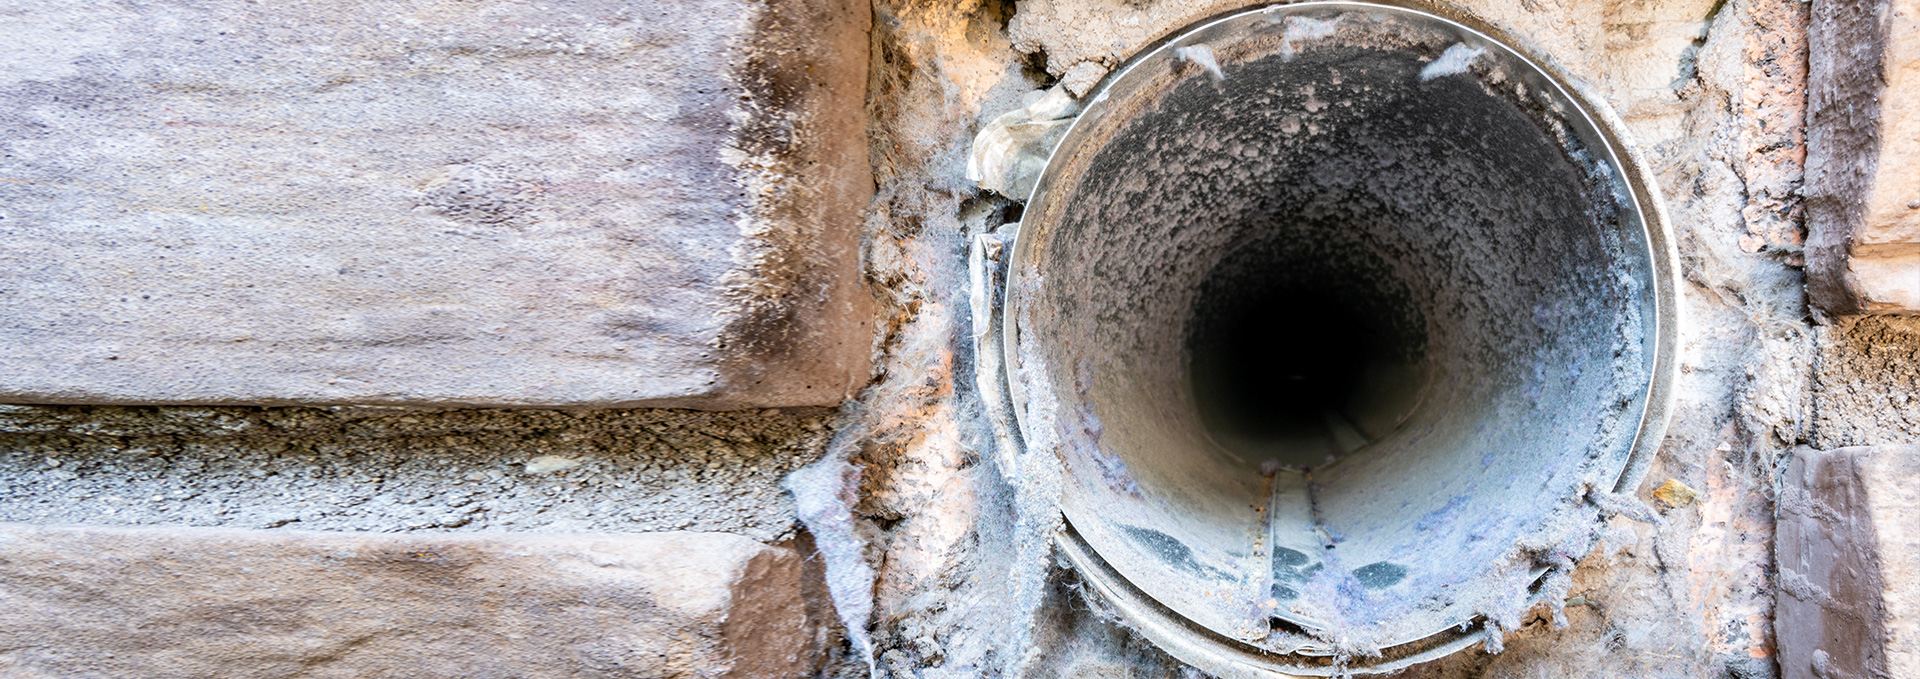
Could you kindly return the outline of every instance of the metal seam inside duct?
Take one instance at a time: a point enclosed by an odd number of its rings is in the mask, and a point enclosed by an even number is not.
[[[1149,635],[1191,663],[1196,653],[1241,654],[1272,671],[1319,675],[1393,669],[1484,635],[1490,647],[1535,602],[1554,606],[1573,562],[1589,550],[1600,511],[1587,497],[1616,489],[1642,470],[1664,427],[1673,341],[1673,252],[1649,179],[1605,122],[1612,118],[1483,28],[1407,7],[1341,1],[1261,7],[1201,23],[1147,50],[1101,85],[1047,162],[1007,261],[1002,350],[1020,454],[1058,459],[1069,555],[1099,592],[1133,592],[1152,605],[1117,604],[1142,629],[1183,630],[1180,643]]]

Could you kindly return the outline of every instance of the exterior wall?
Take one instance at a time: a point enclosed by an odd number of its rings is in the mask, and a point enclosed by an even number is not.
[[[865,380],[871,343],[869,302],[858,269],[858,216],[872,189],[861,133],[868,11],[849,1],[626,3],[585,0],[529,5],[421,1],[398,4],[221,2],[182,4],[31,3],[0,13],[9,46],[0,63],[0,234],[0,361],[10,366],[0,402],[53,403],[629,407],[642,405],[726,408],[838,404]]]
[[[1920,523],[1920,448],[1896,445],[1797,451],[1786,475],[1780,497],[1778,544],[1778,633],[1781,675],[1790,678],[1846,676],[1911,676],[1920,671],[1920,597],[1911,585],[1920,574],[1920,543],[1913,527]]]
[[[833,630],[780,479],[821,455],[839,404],[868,380],[874,321],[859,258],[860,215],[872,191],[863,116],[871,12],[862,3],[827,1],[579,2],[540,3],[33,3],[0,14],[0,367],[0,492],[1,674],[8,676],[806,676],[831,655]]]
[[[184,676],[377,674],[411,652],[446,674],[477,652],[527,676],[625,676],[646,672],[800,674],[914,676],[1181,676],[1190,672],[1106,617],[1049,554],[994,456],[974,384],[965,256],[969,239],[1017,218],[1019,207],[964,178],[973,134],[1056,84],[1080,93],[1145,43],[1239,0],[880,0],[871,6],[789,1],[605,4],[584,0],[536,6],[423,2],[400,5],[36,5],[0,12],[0,146],[0,366],[0,521],[0,581],[49,584],[9,590],[0,673],[153,677],[122,663],[154,649],[97,650],[123,610],[271,655],[170,659]],[[1912,443],[1920,406],[1905,396],[1920,334],[1887,317],[1814,325],[1806,296],[1826,244],[1799,210],[1809,78],[1837,62],[1808,54],[1808,24],[1841,4],[1792,0],[1470,0],[1460,7],[1512,33],[1610,103],[1658,175],[1684,260],[1682,373],[1671,432],[1637,495],[1659,520],[1610,519],[1603,546],[1580,560],[1562,629],[1541,609],[1494,654],[1472,649],[1401,676],[1770,677],[1789,646],[1775,632],[1775,494],[1794,449]],[[413,577],[442,599],[375,609],[395,621],[444,615],[458,625],[326,625],[325,619],[399,591]],[[333,554],[436,553],[421,544],[464,545],[470,566],[374,558],[365,584],[315,564]],[[546,618],[459,617],[502,582]],[[640,543],[682,541],[694,567]],[[752,626],[815,630],[772,641]],[[162,563],[195,564],[169,585]],[[643,404],[738,411],[629,410]],[[267,605],[284,591],[317,598]],[[1845,164],[1813,159],[1815,176]]]
[[[802,560],[793,550],[727,534],[666,532],[627,536],[406,537],[285,532],[23,527],[0,525],[6,575],[0,586],[0,672],[10,677],[71,676],[185,677],[612,676],[804,677],[816,670],[819,624],[802,596]]]
[[[1811,36],[1810,108],[1807,123],[1810,145],[1808,188],[1809,288],[1815,309],[1827,315],[1920,314],[1920,177],[1913,169],[1920,152],[1920,106],[1912,95],[1920,89],[1920,3],[1890,0],[1870,2],[1815,2]]]

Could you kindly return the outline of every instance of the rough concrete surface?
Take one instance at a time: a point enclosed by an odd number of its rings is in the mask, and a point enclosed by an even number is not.
[[[1920,319],[1892,316],[1868,316],[1843,320],[1818,328],[1814,338],[1817,351],[1807,438],[1814,448],[1827,449],[1868,445],[1920,445]]]
[[[869,11],[850,0],[559,1],[539,4],[455,1],[258,3],[222,0],[196,3],[18,2],[0,10],[0,319],[0,402],[763,407],[836,404],[866,380],[871,343],[870,299],[858,270],[858,215],[871,193],[862,122]]]
[[[1575,569],[1563,630],[1541,609],[1507,638],[1503,654],[1474,649],[1399,675],[1409,677],[1772,677],[1772,485],[1782,456],[1802,438],[1812,345],[1799,268],[1800,121],[1804,107],[1806,5],[1794,0],[1644,0],[1640,2],[1487,0],[1461,6],[1508,31],[1613,105],[1653,168],[1671,213],[1683,262],[1681,371],[1670,434],[1636,495],[1645,500],[1670,479],[1700,490],[1696,503],[1662,507],[1658,525],[1615,516],[1605,527],[1608,539]],[[967,239],[1018,217],[1020,206],[983,193],[963,179],[968,143],[980,128],[1056,82],[1083,89],[1146,42],[1237,2],[1088,0],[943,3],[893,0],[877,3],[872,101],[878,194],[870,223],[871,274],[881,286],[887,344],[876,384],[862,395],[832,448],[855,465],[853,527],[834,537],[870,545],[877,574],[870,625],[880,671],[890,676],[1166,677],[1192,674],[1115,622],[1080,591],[1072,572],[1055,567],[1037,604],[1006,559],[1020,551],[1022,503],[1002,479],[973,388],[969,306],[963,296]]]
[[[1811,35],[1808,182],[1809,288],[1815,308],[1834,316],[1867,313],[1920,314],[1920,171],[1920,77],[1920,3],[1909,0],[1854,2],[1824,0],[1814,3]]]
[[[1789,679],[1837,677],[1905,677],[1920,674],[1920,593],[1911,585],[1920,574],[1920,480],[1920,446],[1870,446],[1826,450],[1798,449],[1785,477],[1779,502],[1777,629],[1781,675]]]
[[[219,526],[260,529],[398,532],[501,531],[611,534],[681,530],[728,532],[768,542],[790,539],[794,528],[794,504],[777,484],[787,472],[820,456],[834,412],[817,408],[719,413],[670,410],[606,411],[420,411],[384,408],[307,409],[0,406],[0,521],[58,524]]]
[[[794,551],[723,533],[667,533],[627,536],[359,536],[226,530],[59,528],[0,523],[0,677],[524,677],[801,677],[815,669],[819,636],[803,596],[801,558]]]

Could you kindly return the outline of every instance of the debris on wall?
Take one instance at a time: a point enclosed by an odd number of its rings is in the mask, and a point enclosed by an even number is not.
[[[874,570],[868,559],[869,536],[865,536],[854,512],[862,471],[848,463],[849,447],[856,444],[857,429],[850,429],[835,440],[824,457],[788,475],[783,484],[797,504],[797,518],[808,527],[824,566],[823,571],[830,596],[856,657],[870,667],[874,666],[874,654],[869,626],[873,610]],[[849,414],[858,414],[858,408],[848,408]]]
[[[1050,90],[1032,92],[1026,98],[1032,100],[1024,108],[1002,114],[991,121],[977,134],[971,145],[965,177],[983,189],[1017,200],[1024,200],[1032,191],[1052,149],[1065,132],[1078,108],[1077,103],[1064,87],[1056,86]]]
[[[795,507],[778,482],[790,472],[822,455],[835,411],[819,407],[714,413],[682,410],[534,411],[327,408],[0,406],[0,521],[52,524],[216,526],[232,528],[385,532],[453,532],[622,533],[682,530],[731,532],[771,543],[793,538]]]
[[[969,291],[969,257],[1019,220],[1034,153],[1002,166],[969,154],[984,131],[1005,130],[1004,147],[1024,146],[1062,129],[1069,105],[1147,43],[1245,0],[876,0],[873,5],[865,132],[875,191],[864,216],[863,269],[874,300],[873,382],[844,408],[702,412],[678,410],[522,411],[335,408],[0,406],[0,521],[396,532],[622,533],[685,530],[735,533],[761,542],[812,542],[850,646],[827,670],[835,677],[1199,677],[1124,625],[1052,552],[1051,468],[999,456],[979,373],[993,369],[973,344],[982,333]],[[1537,676],[1773,678],[1773,494],[1792,448],[1912,443],[1920,415],[1920,325],[1878,318],[1814,328],[1803,295],[1801,198],[1808,8],[1799,0],[1464,0],[1458,7],[1506,30],[1611,104],[1656,173],[1682,254],[1682,350],[1673,424],[1641,487],[1593,494],[1580,511],[1611,515],[1537,551],[1558,605],[1498,609],[1505,638],[1401,673],[1412,679]],[[484,162],[448,159],[393,196],[416,201],[421,217],[513,229],[534,192]],[[515,41],[515,59],[601,58],[603,31],[572,47],[535,35]],[[464,64],[485,55],[460,35],[428,36],[434,60]],[[760,242],[694,264],[750,262],[793,234],[748,230]],[[734,281],[736,294],[791,294],[778,261],[774,279]],[[779,323],[789,306],[774,302],[732,334]],[[373,85],[350,80],[325,85],[315,96]],[[206,97],[190,83],[167,96]],[[615,24],[658,28],[621,13]],[[172,131],[207,132],[197,118]]]
[[[1685,272],[1680,384],[1674,425],[1643,486],[1628,493],[1645,522],[1623,515],[1606,520],[1592,550],[1574,550],[1563,605],[1520,612],[1500,654],[1474,650],[1410,670],[1404,676],[1431,678],[1498,676],[1769,677],[1771,482],[1781,455],[1800,439],[1811,346],[1795,252],[1799,105],[1789,93],[1801,91],[1805,9],[1785,0],[1536,3],[1487,0],[1464,8],[1514,33],[1612,103],[1655,170],[1676,226]],[[1067,91],[1078,95],[1145,43],[1237,3],[1064,0],[939,4],[902,0],[877,3],[872,107],[879,194],[870,223],[869,271],[882,284],[890,321],[876,384],[863,397],[869,434],[852,460],[865,471],[858,520],[872,526],[877,572],[873,637],[879,671],[897,676],[1063,676],[1063,672],[1105,672],[1112,676],[1178,676],[1180,666],[1101,614],[1099,602],[1076,592],[1073,573],[1054,566],[1025,664],[1004,662],[1011,649],[992,634],[1009,623],[984,617],[1033,603],[1002,588],[1008,514],[1024,509],[1000,474],[982,472],[994,456],[971,377],[971,313],[955,291],[966,288],[967,240],[1017,218],[1019,207],[964,180],[967,143],[997,116],[1024,107],[1022,97],[1092,65],[1098,73]],[[1695,501],[1644,506],[1669,479],[1699,491]]]
[[[1816,360],[1810,396],[1808,441],[1816,448],[1826,450],[1863,445],[1909,445],[1920,443],[1920,319],[1888,316],[1847,319],[1815,329]]]

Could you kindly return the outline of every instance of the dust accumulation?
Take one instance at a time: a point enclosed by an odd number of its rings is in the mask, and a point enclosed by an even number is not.
[[[1817,335],[1818,355],[1811,399],[1809,437],[1814,448],[1826,449],[1857,445],[1920,444],[1920,324],[1918,319],[1890,317],[1866,317],[1819,329]]]
[[[1633,497],[1656,508],[1657,522],[1615,516],[1602,525],[1600,543],[1576,563],[1564,600],[1565,630],[1545,605],[1525,614],[1498,655],[1476,648],[1399,675],[1422,678],[1619,676],[1688,678],[1772,676],[1769,573],[1773,482],[1782,455],[1804,438],[1813,331],[1801,292],[1799,215],[1793,198],[1801,173],[1804,70],[1806,5],[1790,0],[1672,0],[1625,3],[1547,3],[1480,0],[1463,7],[1515,35],[1615,110],[1657,177],[1678,241],[1683,269],[1680,372],[1670,433]],[[887,322],[877,381],[858,400],[863,413],[841,433],[860,483],[851,536],[865,542],[876,574],[870,624],[879,672],[889,677],[1035,676],[1167,677],[1193,674],[1114,620],[1066,568],[1054,564],[1038,594],[1010,578],[1004,555],[1016,553],[1024,505],[996,461],[974,386],[971,319],[965,299],[967,241],[1018,218],[1020,206],[962,179],[973,133],[1057,84],[1080,96],[1140,47],[1187,24],[1244,3],[1191,1],[1049,0],[939,3],[896,0],[876,3],[873,74],[869,90],[878,195],[869,220],[869,266]],[[1684,507],[1654,501],[1653,491],[1672,479],[1701,492]]]
[[[799,409],[716,413],[680,410],[553,411],[415,410],[384,408],[240,408],[0,406],[0,520],[52,524],[220,526],[241,528],[392,532],[501,530],[548,533],[624,533],[678,530],[730,532],[774,543],[793,535],[793,504],[777,484],[786,473],[817,458],[829,434],[831,409]]]
[[[828,674],[839,677],[1198,677],[1128,629],[1033,534],[1048,508],[1015,487],[1023,472],[998,460],[976,383],[967,266],[969,241],[1019,219],[1023,207],[964,178],[974,133],[1058,84],[1080,96],[1136,50],[1182,26],[1247,2],[1184,0],[875,0],[867,114],[876,193],[864,220],[865,265],[881,341],[872,383],[843,408],[713,413],[680,410],[522,411],[192,407],[0,406],[0,520],[56,524],[150,524],[345,531],[730,532],[773,543],[795,536],[800,518],[782,480],[815,459],[834,466],[810,492],[846,497],[807,519],[820,552],[872,569],[871,578],[833,592],[844,619],[871,634],[871,669],[863,653],[840,653]],[[1564,629],[1546,605],[1524,613],[1499,654],[1477,647],[1397,675],[1425,679],[1496,677],[1772,678],[1772,496],[1781,459],[1794,446],[1909,442],[1920,414],[1907,386],[1866,385],[1884,355],[1920,362],[1920,331],[1904,321],[1815,329],[1802,296],[1799,210],[1807,6],[1799,0],[1468,0],[1460,6],[1515,35],[1613,108],[1656,175],[1678,244],[1682,270],[1679,372],[1671,429],[1634,497],[1656,508],[1657,519],[1607,518],[1596,548],[1577,559],[1564,597]],[[1653,491],[1672,480],[1699,492],[1692,503],[1656,503]],[[1905,415],[1875,420],[1861,414],[1890,407]]]

